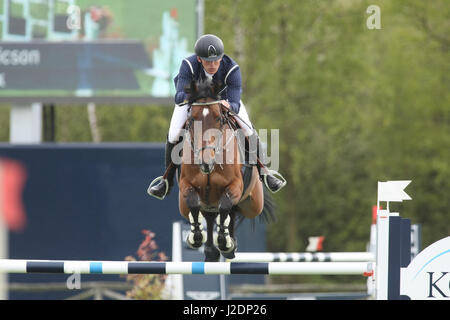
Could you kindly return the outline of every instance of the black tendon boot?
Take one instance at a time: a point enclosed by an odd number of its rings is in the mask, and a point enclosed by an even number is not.
[[[260,177],[268,189],[273,193],[275,193],[282,189],[287,183],[285,179],[277,172],[273,170],[270,170],[265,167],[265,163],[266,153],[264,148],[260,141],[258,136],[255,131],[254,135],[249,136],[250,146],[255,145],[255,141],[251,139],[256,139],[256,144],[257,148],[256,153],[257,158],[256,159],[256,163]],[[253,152],[249,151],[250,155]],[[280,178],[276,177],[277,174]]]
[[[162,200],[165,196],[169,194],[173,186],[176,167],[171,160],[171,153],[173,149],[176,144],[173,144],[166,140],[165,153],[165,164],[167,173],[167,177],[162,176],[157,178],[153,180],[148,189],[148,194]],[[154,184],[159,181],[155,186]],[[170,166],[169,170],[167,168]]]

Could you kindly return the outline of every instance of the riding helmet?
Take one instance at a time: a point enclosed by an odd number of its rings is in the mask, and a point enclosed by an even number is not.
[[[214,61],[220,59],[224,54],[224,46],[222,40],[218,37],[211,34],[207,34],[202,36],[196,41],[195,46],[195,54],[202,59],[208,61]]]

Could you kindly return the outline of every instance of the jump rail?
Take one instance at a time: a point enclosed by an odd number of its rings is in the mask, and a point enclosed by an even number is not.
[[[280,252],[276,253],[258,252],[243,252],[239,253],[237,252],[234,259],[226,261],[241,262],[375,262],[375,254],[370,252],[297,252]]]
[[[259,274],[282,275],[305,274],[324,274],[333,275],[350,274],[363,275],[372,269],[372,266],[366,262],[331,262],[326,264],[319,262],[279,262],[257,263],[227,262],[144,262],[140,261],[136,262],[118,261],[71,261],[43,260],[0,259],[0,272],[11,273],[49,273],[72,274],[76,273],[83,274],[188,274],[213,275],[222,274],[226,275],[233,274]]]

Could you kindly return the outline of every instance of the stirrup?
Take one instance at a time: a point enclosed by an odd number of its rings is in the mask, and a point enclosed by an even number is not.
[[[282,189],[287,183],[286,179],[279,173],[277,171],[268,169],[266,167],[267,172],[271,174],[270,175],[274,176],[277,178],[282,181],[282,183],[280,187],[277,191],[273,191],[269,188],[267,180],[267,173],[263,175],[264,179],[264,183],[268,190],[273,193],[276,193]]]
[[[160,200],[163,200],[167,194],[169,187],[169,185],[168,180],[163,178],[163,176],[161,176],[156,178],[150,183],[150,184],[147,190],[147,192],[149,195],[154,197]],[[165,181],[166,183],[166,189],[164,195],[161,197],[155,195],[151,193],[150,194],[150,189],[155,185],[161,181]]]

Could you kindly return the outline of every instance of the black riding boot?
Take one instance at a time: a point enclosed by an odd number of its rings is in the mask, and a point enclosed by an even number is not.
[[[165,196],[169,194],[173,186],[174,180],[174,176],[176,171],[176,167],[173,163],[167,175],[167,180],[163,179],[163,177],[159,177],[160,180],[158,184],[149,188],[148,191],[149,195],[150,195],[162,200]],[[171,153],[173,149],[176,144],[173,144],[166,140],[165,153],[165,165],[167,169],[172,162],[171,159]]]
[[[249,140],[252,141],[251,139],[257,139],[257,146],[256,155],[259,160],[256,164],[258,169],[259,175],[261,179],[269,190],[273,193],[277,192],[286,185],[286,181],[284,179],[282,180],[276,177],[273,173],[275,173],[281,176],[279,173],[273,171],[269,171],[264,165],[266,154],[265,150],[256,132],[251,136],[249,136]]]

